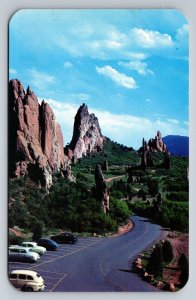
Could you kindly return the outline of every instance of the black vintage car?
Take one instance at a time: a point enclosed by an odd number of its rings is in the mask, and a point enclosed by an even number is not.
[[[38,242],[38,245],[43,246],[48,250],[53,251],[57,250],[59,246],[55,241],[47,238],[40,238]]]
[[[57,235],[51,236],[51,239],[55,241],[57,243],[62,244],[67,243],[71,243],[73,244],[77,242],[78,240],[76,236],[69,232],[64,232],[62,233],[61,233]]]

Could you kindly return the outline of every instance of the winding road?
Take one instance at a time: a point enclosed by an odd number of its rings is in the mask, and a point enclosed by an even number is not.
[[[45,291],[51,292],[55,291],[86,292],[104,292],[139,291],[150,292],[159,290],[147,283],[141,280],[139,276],[131,271],[131,262],[139,253],[161,237],[162,231],[160,226],[155,224],[150,223],[147,219],[137,216],[130,217],[134,223],[134,228],[130,231],[123,235],[106,238],[100,238],[96,237],[88,238],[79,238],[78,243],[71,245],[61,245],[58,251],[53,252],[49,251],[41,257],[40,261],[34,264],[14,263],[9,263],[9,269],[30,269],[39,272],[43,277],[46,283],[46,287]]]

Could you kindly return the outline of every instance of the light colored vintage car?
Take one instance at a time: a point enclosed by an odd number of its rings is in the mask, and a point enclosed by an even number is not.
[[[40,291],[44,290],[45,286],[45,284],[44,280],[37,272],[30,270],[12,270],[9,274],[9,279],[11,283],[14,287],[23,291],[33,292]]]
[[[9,249],[8,257],[9,261],[13,261],[28,262],[35,262],[40,259],[40,255],[39,254],[32,251],[31,248],[27,248],[18,246],[10,246]]]
[[[46,252],[46,248],[38,245],[36,242],[23,242],[21,245],[21,247],[30,248],[32,249],[32,251],[37,253],[41,255],[45,253]]]

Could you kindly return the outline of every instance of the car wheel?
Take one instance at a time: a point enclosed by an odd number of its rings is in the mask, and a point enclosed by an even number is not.
[[[29,286],[27,286],[23,288],[23,291],[26,292],[33,292],[33,288]]]

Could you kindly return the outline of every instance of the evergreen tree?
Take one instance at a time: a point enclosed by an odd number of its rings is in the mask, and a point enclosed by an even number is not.
[[[152,274],[156,276],[162,276],[163,268],[163,262],[162,247],[159,245],[157,245],[153,250],[149,260],[146,268],[148,273]]]
[[[34,225],[33,224],[33,228],[32,230],[33,234],[32,238],[34,241],[38,241],[42,236],[43,232],[43,223],[40,221],[36,221]]]
[[[163,258],[164,262],[168,263],[172,261],[173,257],[173,249],[171,244],[168,240],[166,241],[165,241],[162,247]]]
[[[179,278],[181,282],[182,287],[183,286],[187,283],[189,275],[189,266],[187,257],[183,254],[179,257],[178,264],[180,267],[181,272]]]

